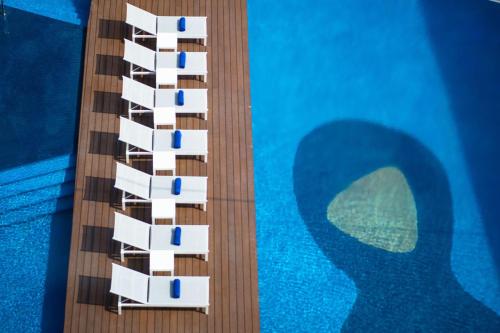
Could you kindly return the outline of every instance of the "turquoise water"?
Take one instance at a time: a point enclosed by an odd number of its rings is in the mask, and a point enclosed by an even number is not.
[[[260,306],[262,332],[302,332],[350,330],[458,330],[459,326],[498,332],[500,306],[498,221],[500,211],[493,199],[498,186],[500,106],[497,97],[500,80],[500,46],[497,35],[500,30],[500,5],[486,1],[313,1],[248,1],[251,87],[252,100]],[[342,233],[325,219],[328,202],[355,180],[379,168],[393,165],[405,174],[416,201],[419,233],[416,249],[406,255],[398,255],[376,249]]]

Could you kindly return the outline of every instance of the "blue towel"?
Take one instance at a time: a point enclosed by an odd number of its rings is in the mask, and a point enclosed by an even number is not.
[[[179,227],[175,227],[174,231],[173,244],[178,246],[181,245],[181,228]]]
[[[180,130],[175,130],[174,134],[173,143],[173,148],[177,149],[181,148],[181,144],[182,134]]]
[[[181,182],[182,184],[181,178],[177,177],[176,179],[175,177],[174,186],[174,193],[175,195],[179,195],[181,192]]]
[[[180,287],[181,289],[180,279],[174,279],[172,283],[172,298],[180,298],[181,291]]]
[[[184,92],[183,90],[179,90],[177,94],[177,103],[179,106],[183,106],[184,104]]]
[[[178,22],[178,31],[181,31],[182,32],[186,30],[186,19],[185,17],[181,17]]]
[[[181,51],[179,55],[179,68],[185,68],[186,62],[186,53],[183,51]]]

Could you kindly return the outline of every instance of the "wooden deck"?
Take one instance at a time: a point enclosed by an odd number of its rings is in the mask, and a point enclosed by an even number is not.
[[[65,314],[65,332],[259,332],[259,308],[258,303],[254,197],[247,31],[246,0],[128,0],[133,4],[159,15],[199,15],[208,17],[208,45],[205,49],[200,43],[185,43],[179,48],[191,51],[208,50],[208,83],[192,80],[181,80],[180,87],[188,88],[209,87],[209,108],[208,121],[193,117],[178,117],[178,127],[188,129],[209,129],[209,155],[208,164],[191,159],[177,161],[177,175],[207,175],[209,182],[207,212],[191,207],[177,208],[177,224],[210,224],[210,253],[208,263],[200,259],[186,257],[176,258],[176,275],[210,275],[210,315],[192,310],[153,309],[125,309],[120,317],[116,311],[116,298],[109,293],[112,262],[119,262],[116,258],[118,247],[112,240],[114,210],[119,210],[120,193],[114,189],[115,161],[124,159],[124,147],[118,144],[119,114],[126,114],[126,105],[121,99],[121,77],[129,69],[123,60],[123,38],[130,35],[130,30],[124,23],[126,0],[93,0],[88,25],[79,133],[75,198]],[[127,214],[141,219],[150,220],[150,211],[144,208],[127,208]],[[126,261],[125,266],[147,272],[147,260],[134,258]],[[150,161],[140,161],[134,166],[151,173]]]

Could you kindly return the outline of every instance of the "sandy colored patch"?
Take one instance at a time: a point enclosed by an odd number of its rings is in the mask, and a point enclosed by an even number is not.
[[[410,252],[415,248],[418,236],[416,207],[413,195],[406,179],[399,169],[392,167],[386,167],[377,170],[355,181],[346,189],[338,194],[329,204],[327,210],[327,218],[336,227],[363,243],[392,252]]]

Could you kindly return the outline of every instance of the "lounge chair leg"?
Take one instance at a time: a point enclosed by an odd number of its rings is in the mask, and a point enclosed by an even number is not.
[[[206,211],[206,203],[204,203],[203,206],[203,211]]]
[[[121,298],[121,296],[118,296],[118,315],[121,315],[122,313]]]
[[[208,253],[204,254],[204,259],[207,263],[208,261]]]

